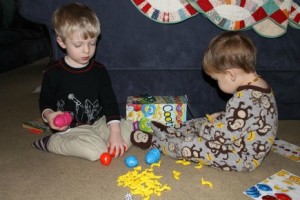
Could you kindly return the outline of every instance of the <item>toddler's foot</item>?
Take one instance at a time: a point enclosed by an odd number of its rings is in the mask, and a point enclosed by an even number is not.
[[[166,134],[167,130],[168,127],[160,123],[155,121],[151,121],[151,127],[153,130],[153,134],[159,138],[161,140],[167,139],[166,138]]]
[[[35,142],[32,143],[32,147],[36,148],[40,150],[48,152],[48,148],[47,147],[50,136],[46,136],[46,137],[40,139],[35,141]]]
[[[140,148],[146,150],[144,149],[149,149],[151,147],[152,139],[153,136],[151,134],[140,131],[141,130],[135,130],[137,131],[133,131],[130,136],[131,143],[136,146]]]

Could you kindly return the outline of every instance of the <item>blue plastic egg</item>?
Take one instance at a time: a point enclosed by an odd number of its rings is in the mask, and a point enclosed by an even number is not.
[[[125,159],[125,165],[130,168],[136,167],[138,164],[138,159],[134,156],[127,156]]]
[[[160,150],[156,148],[153,148],[148,151],[151,152],[155,153],[158,159],[160,159],[161,155]]]
[[[160,158],[161,157],[160,152],[158,149],[154,148],[150,150],[149,150],[145,157],[145,162],[150,165],[151,164],[158,162]]]

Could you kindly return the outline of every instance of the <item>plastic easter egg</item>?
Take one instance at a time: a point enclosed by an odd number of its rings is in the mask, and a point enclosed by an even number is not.
[[[160,158],[160,151],[158,149],[154,148],[150,150],[149,150],[145,157],[145,162],[150,165],[151,164],[158,162]]]
[[[160,150],[156,148],[153,148],[148,151],[150,152],[155,153],[158,159],[160,159],[161,155]]]
[[[101,154],[100,159],[101,164],[107,166],[111,163],[112,159],[112,156],[107,152],[105,152]]]
[[[151,152],[149,153],[147,153],[145,158],[145,162],[150,165],[151,164],[156,163],[158,160],[157,155],[155,153]]]
[[[59,115],[55,117],[54,121],[54,125],[58,127],[60,127],[64,126],[65,122],[65,120],[63,116],[61,115]]]
[[[136,167],[138,164],[138,159],[134,156],[127,156],[125,159],[125,165],[130,168]]]
[[[69,126],[72,121],[73,118],[72,117],[70,113],[68,112],[64,112],[64,113],[55,117],[53,122],[55,126],[59,127],[68,126]]]

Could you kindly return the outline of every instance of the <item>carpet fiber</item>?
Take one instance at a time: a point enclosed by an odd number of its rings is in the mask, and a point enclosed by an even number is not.
[[[48,134],[37,135],[30,133],[22,127],[22,122],[39,118],[38,103],[38,94],[32,92],[41,84],[42,74],[49,60],[45,58],[29,65],[4,73],[0,74],[0,111],[2,115],[1,119],[0,144],[0,200],[79,200],[83,199],[90,200],[122,200],[130,190],[128,187],[121,187],[117,185],[117,179],[131,170],[124,165],[124,157],[114,159],[109,166],[104,166],[97,162],[86,161],[82,159],[57,155],[40,151],[32,148],[31,144],[34,140]],[[160,167],[154,167],[154,173],[163,177],[159,180],[162,185],[166,184],[171,187],[171,191],[163,191],[160,196],[152,195],[151,199],[175,200],[192,199],[214,200],[227,199],[234,200],[251,199],[242,193],[250,187],[283,169],[300,176],[300,164],[271,151],[260,167],[251,173],[226,172],[210,168],[205,166],[197,170],[194,163],[185,166],[168,157],[162,156]],[[300,120],[280,121],[278,137],[283,140],[300,146]],[[131,147],[125,156],[133,155],[137,157],[143,170],[150,167],[144,161],[146,151]],[[173,176],[172,170],[181,171],[180,179],[176,180]],[[202,179],[212,182],[213,188],[200,184]],[[134,200],[142,199],[141,195],[133,195]]]

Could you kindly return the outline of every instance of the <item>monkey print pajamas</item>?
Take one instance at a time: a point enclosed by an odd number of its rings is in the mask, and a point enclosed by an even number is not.
[[[278,124],[278,114],[275,99],[271,88],[264,89],[254,86],[247,85],[239,88],[233,96],[227,103],[225,111],[220,114],[215,120],[211,122],[205,118],[194,119],[186,122],[177,127],[169,127],[153,122],[152,126],[154,130],[154,135],[166,135],[162,137],[153,136],[151,143],[151,148],[159,148],[164,154],[176,159],[184,159],[196,162],[200,162],[211,167],[229,171],[243,171],[250,172],[257,168],[270,150],[276,136]]]

